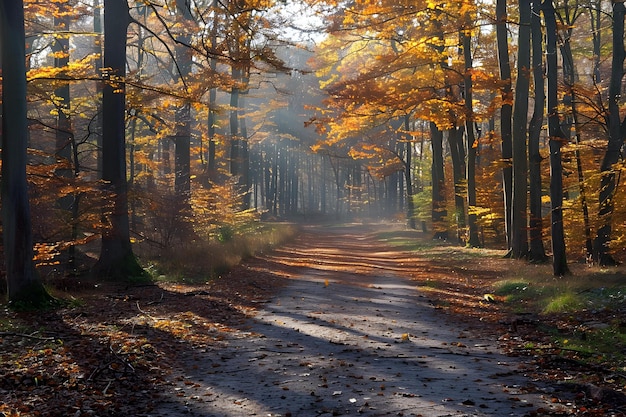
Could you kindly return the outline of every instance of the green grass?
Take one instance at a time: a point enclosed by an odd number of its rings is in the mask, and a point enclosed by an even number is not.
[[[568,351],[578,353],[582,361],[590,363],[610,362],[616,365],[623,364],[626,358],[624,354],[626,347],[626,334],[616,326],[610,325],[609,327],[598,329],[587,329],[568,335],[555,336],[553,339],[555,345]]]
[[[378,232],[374,234],[374,238],[391,246],[400,250],[411,251],[417,251],[422,252],[431,250],[437,246],[439,242],[426,240],[420,232],[412,230],[393,230],[391,231]]]
[[[498,295],[505,297],[506,302],[513,304],[523,302],[531,306],[536,312],[545,314],[575,312],[584,309],[596,309],[615,308],[621,306],[626,300],[626,281],[623,275],[618,273],[593,272],[583,269],[578,271],[573,275],[557,279],[551,276],[548,271],[550,266],[537,267],[520,262],[519,266],[516,270],[513,277],[505,279],[495,284],[494,292]]]
[[[578,294],[566,290],[565,292],[556,294],[545,299],[546,304],[542,311],[542,312],[547,314],[554,313],[565,313],[578,311],[584,307],[584,299]]]

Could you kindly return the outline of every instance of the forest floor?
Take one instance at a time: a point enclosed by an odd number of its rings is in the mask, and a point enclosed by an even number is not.
[[[448,245],[441,258],[432,258],[385,243],[379,236],[400,225],[379,224],[305,227],[296,240],[269,253],[259,255],[219,279],[207,283],[165,282],[133,286],[85,283],[71,292],[77,301],[70,307],[41,313],[19,313],[3,309],[0,315],[0,416],[207,416],[224,417],[257,416],[309,417],[347,415],[380,416],[625,416],[626,404],[623,388],[626,371],[604,361],[591,365],[551,343],[545,329],[571,326],[573,318],[515,310],[486,294],[518,263],[495,256],[459,256],[464,249]],[[615,313],[588,312],[575,317],[580,322],[615,320]],[[406,230],[408,240],[421,234]]]

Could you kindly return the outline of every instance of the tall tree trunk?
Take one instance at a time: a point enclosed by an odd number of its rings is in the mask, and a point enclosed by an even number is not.
[[[464,89],[465,95],[464,99],[465,115],[465,130],[467,150],[466,176],[467,182],[468,227],[469,231],[468,242],[469,247],[479,247],[481,244],[478,233],[477,216],[474,210],[477,204],[476,180],[475,176],[476,170],[476,159],[478,143],[474,133],[473,95],[472,76],[473,62],[471,52],[471,36],[470,19],[466,18],[462,36],[463,51],[465,64],[464,83]]]
[[[532,60],[532,68],[534,88],[534,107],[528,129],[529,135],[528,139],[529,161],[529,205],[530,213],[529,226],[530,246],[529,259],[533,262],[545,262],[547,258],[543,242],[542,199],[542,186],[541,169],[542,157],[540,153],[540,137],[543,125],[545,108],[545,90],[543,56],[543,36],[540,15],[540,0],[534,0],[531,18]]]
[[[518,58],[517,62],[518,74],[516,82],[513,115],[513,195],[511,217],[512,215],[512,234],[511,257],[518,259],[528,257],[528,223],[527,208],[528,178],[527,131],[529,83],[530,53],[530,21],[531,13],[530,0],[519,0],[520,20],[518,39]]]
[[[209,181],[214,181],[217,175],[216,158],[216,139],[215,141],[217,118],[217,88],[211,88],[209,94],[208,125],[208,149],[207,168]],[[218,0],[212,0],[212,4],[211,8],[214,16],[213,23],[213,27],[211,28],[210,43],[210,47],[213,55],[217,49],[217,44],[218,24],[219,22],[217,10],[218,6]],[[212,55],[210,59],[210,66],[212,73],[216,73],[217,67],[217,57]]]
[[[130,228],[129,224],[125,143],[125,91],[127,30],[130,19],[127,0],[104,0],[105,11],[104,26],[105,31],[104,58],[104,68],[108,69],[103,75],[103,117],[102,178],[107,183],[113,199],[113,209],[108,218],[110,227],[103,231],[100,257],[93,269],[95,275],[115,280],[143,276],[144,272],[135,258],[130,240]]]
[[[432,216],[434,239],[440,239],[447,240],[448,236],[447,213],[444,176],[443,141],[443,132],[439,129],[435,123],[430,121],[430,132],[432,151]],[[440,17],[442,11],[438,9],[434,9],[432,20],[435,27],[435,35],[437,42],[432,46],[439,54],[439,64],[444,74],[445,84],[450,85],[448,78],[448,60],[445,52],[444,31]],[[448,87],[445,93],[450,95],[450,90]]]
[[[563,225],[563,214],[562,210],[563,196],[561,145],[566,142],[566,137],[561,128],[558,111],[558,87],[557,76],[558,72],[557,55],[557,30],[554,7],[551,0],[547,0],[542,6],[546,28],[546,61],[548,128],[550,156],[550,189],[551,211],[551,230],[553,261],[553,275],[558,276],[563,276],[569,273],[569,269],[567,265],[565,239]]]
[[[184,206],[188,205],[191,195],[191,176],[190,161],[191,113],[190,103],[186,103],[177,109],[175,117],[176,121],[175,148],[175,155],[174,159],[175,169],[175,192],[180,201]]]
[[[175,140],[175,192],[180,202],[184,208],[189,205],[191,189],[190,149],[191,133],[191,106],[189,102],[185,100],[175,112],[175,123],[176,127]],[[176,11],[180,18],[181,22],[185,23],[181,26],[181,32],[177,36],[177,41],[175,49],[177,78],[181,81],[186,91],[186,78],[190,76],[192,71],[192,57],[191,50],[188,46],[191,40],[186,28],[193,23],[189,2],[182,0],[176,0]]]
[[[54,172],[58,176],[64,178],[63,182],[67,184],[72,178],[77,177],[80,168],[78,158],[72,158],[77,153],[74,133],[72,129],[70,115],[70,85],[69,80],[55,89],[57,117],[55,154],[57,162],[61,166]],[[53,47],[55,67],[61,70],[60,78],[66,78],[65,69],[69,63],[70,52],[69,47],[69,29],[70,23],[68,3],[59,3],[54,22],[57,33]],[[78,220],[80,192],[73,193],[61,196],[58,202],[60,209],[66,212],[70,225],[70,241],[75,241],[78,236]],[[75,245],[71,244],[68,249],[67,269],[72,272],[75,268]]]
[[[501,117],[500,128],[502,144],[502,160],[504,164],[502,172],[502,179],[504,199],[504,209],[505,225],[508,247],[511,248],[512,244],[512,226],[511,221],[512,209],[511,205],[512,201],[513,178],[512,163],[512,107],[513,100],[511,76],[511,70],[508,46],[507,11],[506,4],[506,0],[496,0],[496,31],[498,58],[500,77],[502,81],[501,93],[502,103],[500,111]]]
[[[240,120],[240,156],[241,160],[239,185],[242,189],[243,194],[242,199],[242,209],[246,210],[250,208],[251,195],[250,190],[251,183],[250,172],[250,153],[248,139],[248,133],[246,121],[246,105],[245,96],[246,92],[243,92],[240,97],[240,103],[239,101],[240,108],[239,112]],[[248,84],[247,75],[244,80],[244,85]]]
[[[436,127],[435,123],[431,122],[430,127],[432,151],[432,219],[433,226],[434,239],[448,240],[448,231],[446,218],[447,214],[444,177],[443,150],[443,132]]]
[[[231,91],[230,114],[231,140],[231,173],[236,179],[241,191],[244,195],[242,202],[242,208],[246,210],[249,206],[249,156],[247,139],[244,135],[245,126],[242,122],[245,113],[243,96],[248,88],[251,60],[251,36],[249,32],[250,28],[251,11],[245,7],[245,3],[231,2],[232,28],[229,53],[232,61],[231,73],[233,84]]]
[[[626,135],[626,119],[620,120],[619,104],[622,95],[621,88],[624,75],[624,62],[626,58],[626,53],[624,45],[624,20],[626,13],[625,3],[616,1],[613,4],[612,68],[609,86],[608,113],[606,117],[609,133],[607,148],[601,164],[601,183],[599,197],[599,214],[601,226],[598,230],[594,245],[595,259],[601,265],[613,265],[617,263],[609,253],[609,247],[612,231],[612,217],[617,178],[614,166],[619,160]]]
[[[407,133],[405,133],[406,139],[405,144],[406,152],[404,168],[404,172],[406,185],[407,201],[407,209],[408,227],[412,229],[416,229],[415,210],[413,196],[413,185],[411,176],[412,168],[412,158],[413,154],[412,143],[408,133],[410,130],[410,119],[409,115],[404,115],[404,128]]]
[[[576,78],[574,59],[571,46],[571,36],[574,23],[569,14],[566,21],[570,22],[565,30],[567,36],[559,42],[562,60],[563,76],[566,92],[563,100],[565,105],[571,109],[571,115],[566,119],[568,124],[563,126],[564,135],[571,131],[572,123],[574,127],[574,141],[576,145],[580,144],[580,125],[579,123],[576,92],[574,86]],[[583,217],[583,223],[585,239],[585,256],[587,259],[593,257],[593,239],[591,233],[591,229],[585,184],[580,147],[576,146],[574,151],[576,164],[579,193]]]
[[[321,174],[321,181],[319,189],[320,191],[320,206],[321,214],[325,215],[327,212],[327,195],[326,191],[327,177],[327,170],[328,172],[326,158],[324,155],[321,155],[321,167],[322,165]]]
[[[592,39],[593,51],[593,81],[595,85],[599,85],[603,79],[601,79],[600,62],[602,41],[601,23],[602,10],[601,5],[601,0],[594,0],[589,3],[588,9],[589,11]]]
[[[456,127],[456,119],[451,127],[448,131],[448,142],[450,149],[450,153],[452,161],[452,165],[454,188],[455,216],[457,231],[456,235],[459,244],[465,243],[463,239],[466,227],[466,213],[465,206],[466,182],[465,149],[463,143],[463,134],[464,128],[460,128]],[[454,117],[451,113],[449,117]]]
[[[230,96],[229,124],[230,128],[230,174],[237,177],[241,174],[240,136],[239,123],[239,104],[240,88],[239,83],[241,79],[241,70],[234,66],[232,69],[231,74],[234,81],[234,84],[231,89]]]
[[[1,186],[3,242],[6,273],[8,298],[10,303],[35,307],[42,306],[51,300],[43,286],[33,261],[33,242],[27,180],[26,174],[28,125],[27,120],[24,8],[22,0],[5,0],[0,3],[0,42],[2,69],[2,177]]]
[[[95,54],[94,71],[96,77],[102,77],[103,59],[103,20],[101,6],[101,0],[93,0],[93,27],[95,36],[94,38],[93,53]],[[97,173],[100,179],[102,175],[102,157],[101,152],[103,144],[102,125],[103,127],[102,102],[102,82],[96,82],[95,91],[95,96],[97,101],[96,110],[95,125],[93,129],[96,139],[96,147],[97,151],[95,157],[97,161]]]
[[[55,154],[57,161],[62,167],[56,170],[56,174],[62,177],[71,178],[72,174],[71,164],[72,158],[73,134],[71,129],[71,125],[69,113],[70,109],[70,90],[68,81],[58,86],[55,90],[57,116],[56,137],[56,147]],[[60,78],[68,77],[63,69],[68,67],[69,61],[69,38],[67,34],[69,31],[69,18],[67,8],[67,3],[58,3],[57,15],[54,19],[54,26],[58,32],[54,40],[53,48],[54,54],[54,64],[56,68],[61,70]],[[71,197],[63,199],[60,203],[62,208],[70,211],[72,198]]]

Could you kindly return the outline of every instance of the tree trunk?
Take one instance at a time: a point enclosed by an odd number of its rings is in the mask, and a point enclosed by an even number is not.
[[[464,99],[465,113],[465,130],[467,150],[466,176],[467,182],[468,227],[469,231],[468,242],[469,247],[479,247],[481,244],[478,233],[477,216],[473,211],[477,204],[476,182],[475,175],[476,159],[478,143],[474,133],[473,93],[472,78],[472,72],[473,64],[471,52],[471,31],[469,19],[466,19],[466,26],[462,34],[463,49],[465,66],[464,81],[464,87],[465,95]]]
[[[405,114],[404,119],[404,128],[407,133],[405,133],[406,137],[405,148],[406,146],[406,152],[404,168],[404,172],[406,185],[407,203],[407,209],[408,227],[412,229],[416,229],[415,210],[413,196],[413,187],[411,175],[412,167],[412,153],[413,155],[412,144],[408,132],[410,131],[409,116]]]
[[[611,223],[614,206],[614,198],[616,190],[616,173],[613,166],[618,162],[626,134],[626,120],[620,121],[619,105],[621,97],[621,87],[624,74],[624,61],[626,57],[626,52],[624,46],[624,20],[626,9],[624,2],[613,2],[613,25],[612,48],[613,52],[611,76],[609,88],[607,124],[609,129],[609,135],[607,147],[601,166],[601,183],[599,197],[599,216],[601,225],[597,232],[594,246],[595,258],[600,265],[613,265],[617,263],[609,253],[609,244],[611,239],[612,227]]]
[[[250,188],[251,184],[250,179],[250,153],[248,139],[248,133],[246,121],[246,109],[245,92],[240,97],[240,108],[239,112],[240,118],[240,158],[241,160],[239,184],[242,189],[243,196],[242,197],[242,209],[246,210],[250,208],[251,197]],[[247,76],[243,82],[247,85],[248,83]]]
[[[215,138],[217,119],[217,88],[211,88],[209,94],[208,125],[208,149],[207,168],[209,181],[215,181],[217,176],[216,157],[216,142]],[[210,37],[210,45],[211,51],[217,51],[218,15],[217,10],[218,4],[218,0],[212,0],[212,9],[214,14],[213,25]],[[210,59],[210,67],[213,73],[216,73],[217,65],[217,58],[213,55]]]
[[[72,158],[73,134],[71,130],[71,126],[69,114],[70,106],[70,90],[68,81],[57,87],[54,93],[56,98],[57,122],[56,130],[55,134],[56,138],[56,147],[55,154],[57,161],[62,167],[56,170],[56,175],[66,178],[72,178],[72,173],[71,164]],[[60,69],[66,68],[69,63],[69,38],[61,32],[55,39],[52,48],[54,52],[54,62],[55,68]],[[67,16],[66,3],[61,3],[57,5],[59,17],[54,17],[54,25],[57,31],[62,32],[69,32],[69,17]],[[71,208],[71,196],[60,201],[61,208],[69,211]],[[60,75],[60,78],[67,78],[63,70]]]
[[[237,177],[240,173],[239,138],[239,118],[238,111],[240,90],[238,85],[234,85],[231,89],[230,96],[229,124],[230,130],[230,174]],[[240,80],[240,72],[237,68],[233,67],[231,73],[233,80]]]
[[[593,49],[593,81],[595,85],[599,85],[602,81],[601,77],[600,64],[602,32],[600,27],[601,23],[602,10],[601,5],[601,0],[594,0],[589,2],[588,9],[589,11]]]
[[[450,153],[452,161],[452,165],[454,188],[455,214],[455,218],[457,230],[457,239],[459,244],[464,244],[463,235],[465,235],[466,223],[466,215],[464,194],[466,194],[466,183],[465,150],[463,144],[463,128],[456,128],[456,120],[448,131],[448,142],[450,149]]]
[[[108,215],[109,227],[103,231],[100,257],[93,269],[95,275],[115,280],[139,277],[145,274],[133,253],[130,238],[130,228],[129,224],[125,143],[125,91],[127,30],[130,19],[127,0],[104,0],[105,11],[104,26],[105,31],[104,60],[104,68],[108,69],[103,75],[103,119],[102,178],[107,184],[114,200],[113,211]]]
[[[562,207],[563,197],[561,145],[566,142],[566,138],[561,128],[558,111],[558,90],[557,73],[558,69],[557,58],[557,30],[554,7],[551,0],[544,2],[542,6],[546,28],[546,61],[548,128],[550,156],[550,189],[551,211],[551,230],[553,261],[553,275],[558,276],[563,276],[569,273],[566,258],[565,236],[564,236]]]
[[[444,177],[443,152],[443,132],[437,128],[438,127],[431,121],[430,126],[432,153],[432,216],[434,239],[448,240],[448,231],[446,218],[447,214]]]
[[[527,122],[529,86],[530,50],[530,21],[531,13],[530,0],[519,0],[520,18],[520,23],[518,39],[518,58],[517,62],[518,74],[516,82],[513,116],[513,195],[511,217],[512,217],[512,234],[511,257],[518,259],[528,257],[528,219],[527,212],[528,174],[527,139]]]
[[[183,102],[175,113],[175,123],[176,127],[175,140],[175,192],[182,207],[186,208],[190,203],[191,184],[190,153],[191,129],[191,107],[189,102]],[[191,50],[187,45],[191,42],[191,37],[186,31],[185,27],[193,23],[193,18],[191,14],[189,3],[183,0],[176,0],[176,11],[182,22],[188,23],[180,28],[181,33],[177,35],[177,41],[175,49],[177,74],[186,90],[186,78],[190,76],[192,71],[192,57]]]
[[[57,117],[55,154],[57,162],[61,166],[54,172],[57,176],[63,178],[63,184],[66,184],[79,174],[79,159],[72,157],[77,154],[75,138],[72,129],[70,115],[70,85],[68,81],[55,89]],[[69,30],[70,22],[67,3],[59,3],[57,15],[54,19],[54,25],[59,34],[56,38],[53,46],[55,67],[62,70],[68,66],[70,53],[69,37],[65,35]],[[80,193],[75,192],[65,195],[61,195],[58,201],[59,208],[65,212],[69,219],[70,229],[69,240],[73,242],[78,238],[78,220]],[[75,271],[75,247],[72,243],[68,249],[67,270]],[[63,70],[59,76],[61,78],[67,77]]]
[[[95,77],[102,77],[103,59],[103,20],[100,0],[93,0],[93,27],[95,36],[94,39],[94,47],[93,52],[96,56],[94,64],[94,69]],[[96,138],[96,154],[98,179],[101,179],[102,173],[102,157],[101,152],[103,144],[102,125],[103,127],[102,104],[102,82],[96,82],[95,89],[95,95],[97,98],[96,110],[95,125],[93,130]]]
[[[498,58],[500,77],[502,81],[501,94],[502,99],[500,128],[502,144],[502,160],[504,164],[502,172],[502,179],[504,199],[504,214],[507,243],[510,250],[512,243],[512,226],[511,221],[512,209],[511,205],[512,199],[513,179],[512,166],[512,106],[513,98],[511,82],[511,70],[508,47],[508,40],[506,0],[496,0],[496,31]]]
[[[175,165],[175,192],[180,203],[184,206],[188,206],[191,195],[191,175],[190,162],[191,112],[190,104],[186,103],[176,110],[175,120],[176,118],[175,151],[174,163]]]
[[[574,65],[574,59],[571,46],[571,35],[574,22],[568,24],[566,37],[559,42],[562,60],[563,74],[563,78],[566,90],[565,96],[563,100],[565,105],[571,109],[571,115],[567,119],[567,126],[563,126],[564,135],[571,130],[572,122],[574,127],[574,141],[576,145],[580,145],[580,127],[578,113],[576,93],[574,87],[576,76]],[[576,146],[574,152],[577,171],[577,176],[583,219],[583,223],[585,239],[585,259],[593,258],[593,244],[585,184],[584,174],[580,150],[580,146]],[[568,14],[567,21],[573,20]]]
[[[529,173],[529,207],[530,211],[529,228],[530,243],[529,260],[533,262],[545,262],[547,258],[543,242],[542,199],[542,188],[541,168],[542,158],[540,152],[540,137],[543,125],[545,106],[545,90],[543,56],[543,40],[540,15],[540,0],[534,0],[531,18],[532,60],[532,68],[534,88],[534,104],[533,113],[528,127]]]
[[[3,241],[6,272],[8,298],[10,303],[22,307],[40,307],[52,301],[44,288],[35,267],[33,259],[33,242],[27,180],[26,174],[28,125],[27,120],[24,8],[22,0],[5,0],[0,3],[0,42],[2,69],[3,76],[2,81],[2,178],[1,185]]]

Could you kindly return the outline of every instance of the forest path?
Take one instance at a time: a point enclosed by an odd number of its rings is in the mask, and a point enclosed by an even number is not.
[[[156,416],[175,416],[179,415],[224,417],[255,416],[306,417],[348,415],[377,416],[507,416],[548,415],[553,407],[543,389],[523,376],[522,359],[508,357],[499,352],[496,341],[482,338],[475,331],[436,309],[408,277],[409,269],[419,267],[419,254],[398,251],[375,240],[363,226],[309,227],[297,241],[264,257],[252,260],[246,267],[288,278],[287,284],[236,332],[229,333],[219,345],[181,353],[163,395],[168,401],[155,407]]]

